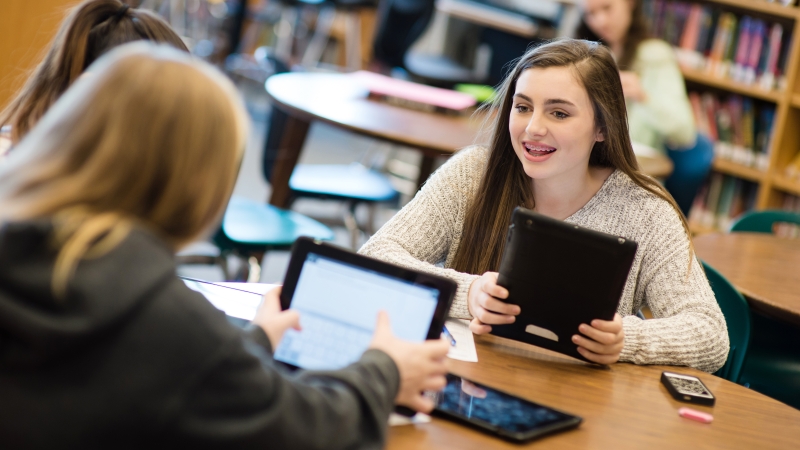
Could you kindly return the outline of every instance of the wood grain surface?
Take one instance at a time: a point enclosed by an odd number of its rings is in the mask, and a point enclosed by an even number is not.
[[[389,433],[388,449],[474,449],[478,450],[531,448],[564,449],[695,449],[727,448],[758,449],[796,448],[800,434],[800,411],[753,391],[709,374],[685,367],[647,366],[620,364],[605,367],[588,364],[532,346],[492,336],[476,337],[479,363],[470,363],[447,360],[452,373],[548,406],[583,417],[584,421],[577,429],[550,436],[522,445],[518,445],[443,419],[433,418],[431,423],[393,427]],[[659,381],[663,370],[699,376],[717,398],[715,407],[695,406],[675,401]],[[683,405],[714,414],[712,424],[703,424],[679,417],[677,411]]]
[[[480,120],[467,116],[457,116],[425,112],[393,105],[369,98],[368,93],[362,86],[344,74],[302,73],[289,73],[271,76],[266,83],[266,91],[275,105],[291,115],[309,121],[321,121],[360,134],[412,147],[429,154],[438,155],[447,155],[474,143],[480,127]]]
[[[697,256],[716,269],[744,294],[753,309],[779,319],[800,325],[800,240],[782,239],[770,234],[737,232],[725,234],[719,233],[702,235],[693,239]]]

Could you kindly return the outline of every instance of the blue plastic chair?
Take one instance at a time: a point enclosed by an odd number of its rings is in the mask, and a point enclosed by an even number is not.
[[[712,140],[698,133],[694,147],[687,149],[675,149],[667,148],[667,155],[672,160],[674,167],[673,171],[664,183],[665,187],[673,197],[683,213],[687,217],[698,191],[707,177],[711,169],[714,154]]]
[[[360,229],[355,217],[356,208],[359,203],[368,203],[372,209],[378,203],[384,203],[396,201],[399,195],[386,175],[365,167],[357,163],[346,165],[318,165],[302,164],[295,167],[289,182],[292,199],[307,197],[345,201],[347,205],[345,212],[344,222],[351,235],[351,245],[354,249],[357,245]],[[372,234],[372,217],[367,226],[367,232]]]
[[[226,271],[226,279],[238,281],[257,281],[264,255],[271,250],[288,250],[299,236],[306,236],[321,240],[333,240],[334,234],[330,228],[310,218],[296,212],[285,210],[266,204],[235,196],[231,198],[225,213],[221,226],[213,238],[214,243],[220,248],[223,271]],[[226,256],[231,254],[240,257],[246,262],[237,274],[227,274],[227,266],[224,262]]]
[[[343,201],[347,203],[344,222],[351,234],[351,245],[355,250],[360,231],[354,212],[360,203],[366,203],[373,207],[378,203],[396,202],[399,196],[388,177],[384,174],[357,164],[334,165],[324,164],[319,165],[299,164],[295,167],[289,182],[290,192],[289,204],[300,197],[308,197]],[[288,115],[279,109],[273,107],[269,116],[262,163],[262,171],[266,179],[270,181],[274,164],[276,160],[288,119]],[[277,73],[288,72],[288,66],[273,56],[266,56],[273,64]],[[373,233],[371,220],[367,227],[367,233]]]
[[[730,232],[742,232],[773,233],[773,224],[783,222],[792,223],[800,225],[800,213],[780,210],[764,210],[762,211],[751,211],[743,214],[732,223],[730,227]]]
[[[751,330],[751,319],[749,305],[740,292],[725,278],[708,264],[703,262],[703,267],[717,301],[726,321],[730,344],[730,350],[725,365],[714,374],[738,384],[742,369],[749,346]]]

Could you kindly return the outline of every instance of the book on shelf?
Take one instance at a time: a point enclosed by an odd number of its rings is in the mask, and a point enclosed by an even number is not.
[[[707,92],[689,91],[689,98],[698,132],[708,136],[714,143],[715,157],[735,162],[744,166],[755,168],[762,171],[766,171],[769,161],[775,114],[775,106],[767,102],[756,101],[751,98],[737,95],[730,95],[726,98]]]
[[[645,11],[653,34],[674,46],[678,61],[683,68],[699,71],[711,77],[731,80],[749,86],[754,86],[766,91],[785,89],[785,65],[790,51],[791,35],[781,23],[729,12],[716,5],[666,0],[644,0]]]
[[[689,221],[691,226],[702,229],[727,230],[734,219],[738,217],[743,213],[754,208],[756,203],[757,185],[751,182],[738,178],[717,173],[712,173],[707,182],[701,189],[696,197],[689,214]]]

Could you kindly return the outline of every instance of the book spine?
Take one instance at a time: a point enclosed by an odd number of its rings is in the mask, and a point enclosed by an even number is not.
[[[706,201],[706,207],[704,215],[702,219],[701,225],[707,228],[715,228],[716,217],[716,213],[718,209],[720,194],[722,187],[723,179],[723,175],[718,173],[712,173],[709,185],[708,193],[708,197]]]
[[[743,77],[743,83],[750,85],[756,82],[756,72],[764,43],[765,26],[763,21],[756,19],[753,23],[753,27],[751,35],[750,49],[749,49]]]
[[[731,78],[735,81],[740,82],[744,82],[744,76],[748,60],[753,31],[752,20],[749,16],[744,16],[740,23],[738,33],[739,37],[735,53],[735,58],[733,68],[731,74]]]
[[[783,28],[780,24],[776,23],[772,25],[772,26],[768,43],[766,66],[763,71],[759,85],[763,90],[771,90],[775,88],[776,78],[778,74],[777,69],[778,61],[781,48],[781,43],[783,32]]]

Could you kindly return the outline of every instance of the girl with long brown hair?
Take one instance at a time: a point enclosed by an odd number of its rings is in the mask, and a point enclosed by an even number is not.
[[[614,321],[595,320],[580,327],[572,338],[582,355],[595,362],[607,364],[622,361],[638,363],[687,365],[713,372],[724,364],[729,349],[726,325],[707,280],[693,254],[686,223],[672,198],[657,182],[639,171],[629,138],[624,97],[616,63],[609,50],[598,43],[565,38],[531,49],[521,57],[500,87],[491,112],[491,138],[488,147],[476,146],[461,150],[432,176],[418,194],[361,249],[361,253],[450,277],[460,284],[451,315],[472,319],[471,328],[475,333],[489,333],[493,324],[513,323],[520,307],[503,302],[509,293],[495,283],[512,210],[519,205],[554,218],[637,241],[639,245]],[[655,319],[643,321],[634,315],[643,306],[649,306]],[[531,276],[536,276],[536,266],[531,266]]]
[[[0,167],[0,399],[0,440],[5,448],[325,448],[381,447],[386,437],[388,417],[395,403],[428,412],[434,405],[421,392],[443,388],[448,343],[442,340],[411,344],[393,336],[386,315],[379,316],[372,344],[359,361],[339,371],[286,374],[270,355],[288,327],[299,327],[299,314],[280,309],[278,288],[266,294],[249,328],[240,331],[199,294],[189,289],[175,274],[174,252],[217,224],[233,189],[247,136],[247,112],[232,83],[213,67],[172,48],[137,42],[112,51],[89,68],[93,76],[77,81],[48,111]]]
[[[78,78],[95,59],[116,46],[132,41],[145,40],[168,44],[184,51],[189,51],[180,38],[165,21],[150,11],[133,8],[119,0],[86,0],[71,11],[60,27],[44,58],[15,97],[0,113],[0,125],[13,146],[30,130],[49,108]],[[0,147],[0,156],[4,151]]]

